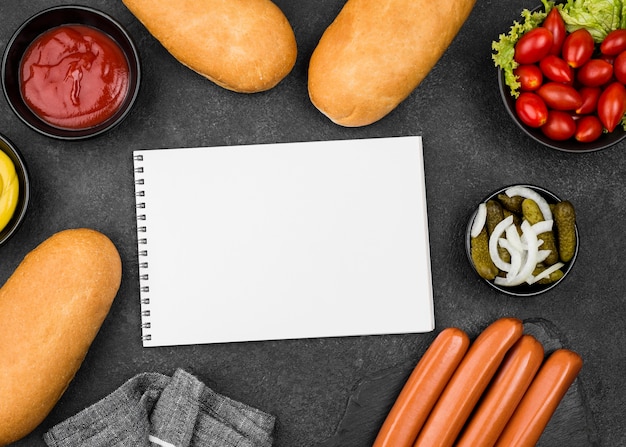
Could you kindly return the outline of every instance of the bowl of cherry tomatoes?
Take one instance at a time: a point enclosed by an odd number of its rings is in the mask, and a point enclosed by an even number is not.
[[[626,137],[626,29],[617,29],[610,32],[599,42],[586,27],[568,31],[558,8],[553,6],[539,25],[525,32],[515,44],[514,53],[515,67],[512,72],[519,83],[514,95],[506,80],[504,69],[499,69],[498,76],[499,90],[506,109],[519,128],[536,141],[554,149],[571,152],[587,152],[601,150],[614,145]]]

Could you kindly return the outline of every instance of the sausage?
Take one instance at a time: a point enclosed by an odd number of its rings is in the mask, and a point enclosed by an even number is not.
[[[402,389],[383,424],[372,447],[408,447],[412,446],[420,429],[446,385],[467,351],[470,344],[469,338],[465,332],[457,328],[445,328],[435,339],[419,361]]]
[[[439,447],[452,446],[479,399],[502,362],[508,350],[519,340],[523,333],[523,325],[520,319],[505,317],[495,321],[482,331],[470,347],[466,355],[447,385],[424,425],[413,447]]]
[[[495,443],[525,393],[540,367],[544,359],[544,349],[540,342],[530,335],[523,335],[506,355],[501,366],[483,396],[456,443],[456,447],[492,447]]]
[[[530,447],[535,446],[557,407],[581,369],[583,364],[582,358],[575,352],[565,349],[557,349],[545,361],[504,429],[496,444],[497,447]]]

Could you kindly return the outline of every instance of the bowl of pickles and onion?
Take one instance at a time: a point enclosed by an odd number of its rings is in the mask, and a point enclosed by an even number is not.
[[[559,284],[570,272],[575,262],[579,247],[579,239],[574,206],[568,200],[562,200],[550,191],[534,185],[511,185],[494,192],[477,205],[469,221],[466,233],[466,250],[471,265],[478,275],[488,284],[499,291],[512,296],[532,296],[547,292]]]

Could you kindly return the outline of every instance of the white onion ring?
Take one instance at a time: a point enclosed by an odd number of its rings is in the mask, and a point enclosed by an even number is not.
[[[540,194],[533,190],[527,187],[521,186],[514,186],[509,188],[505,191],[506,195],[510,197],[519,196],[533,200],[537,204],[541,211],[545,221],[552,220],[552,213],[550,207],[548,203]]]
[[[530,285],[538,281],[547,277],[555,271],[563,267],[565,263],[559,262],[558,262],[547,268],[537,275],[532,277],[527,281],[529,285]]]
[[[520,237],[516,225],[510,225],[506,230],[506,238],[507,240],[515,250],[522,251],[526,250],[525,246]]]
[[[498,252],[498,241],[502,235],[506,230],[506,228],[512,224],[513,220],[513,216],[511,215],[498,223],[490,236],[489,243],[489,252],[493,262],[495,266],[504,271],[509,271],[511,266],[510,264],[502,260]]]
[[[536,223],[532,225],[532,227],[533,231],[537,234],[539,234],[551,231],[553,227],[553,220],[545,220]]]
[[[502,247],[508,251],[511,257],[510,269],[506,275],[507,279],[513,278],[517,275],[522,264],[523,260],[524,250],[519,250],[513,246],[508,239],[500,238],[499,243]]]
[[[497,276],[494,280],[495,284],[508,287],[520,285],[524,283],[532,284],[546,277],[563,266],[563,263],[558,263],[546,269],[535,277],[533,273],[537,265],[545,260],[552,251],[547,249],[539,250],[545,242],[537,237],[541,234],[552,231],[554,224],[549,204],[542,196],[530,188],[521,186],[514,186],[505,191],[506,195],[510,197],[518,196],[535,201],[545,219],[532,225],[527,220],[523,220],[521,226],[521,236],[513,221],[513,215],[509,216],[496,225],[489,239],[489,251],[492,261],[501,271],[506,272],[506,276]],[[503,260],[500,256],[499,247],[506,249],[511,256],[510,263]],[[485,225],[484,221],[481,225]]]
[[[553,250],[545,249],[543,250],[538,250],[537,258],[537,262],[538,264],[543,262],[544,261],[545,261],[552,251]]]
[[[537,264],[537,255],[538,251],[537,244],[537,237],[528,221],[523,221],[521,226],[524,236],[528,243],[528,248],[526,252],[526,257],[522,266],[519,272],[515,277],[508,280],[506,284],[509,286],[515,286],[527,281],[531,276]]]
[[[484,226],[486,222],[487,211],[485,203],[480,203],[477,210],[471,229],[471,237],[474,238],[478,237]]]

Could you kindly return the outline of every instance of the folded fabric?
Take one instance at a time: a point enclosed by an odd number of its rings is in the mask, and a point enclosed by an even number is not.
[[[192,375],[178,368],[172,378],[158,373],[143,373],[135,376],[105,398],[49,430],[44,436],[44,440],[49,447],[152,447],[157,446],[174,447],[269,447],[273,444],[274,416],[217,393],[205,385]]]

